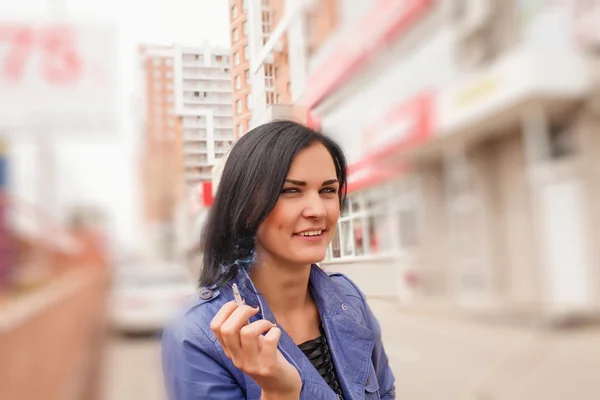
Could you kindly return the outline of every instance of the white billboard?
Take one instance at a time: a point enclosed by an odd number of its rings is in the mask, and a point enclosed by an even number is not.
[[[38,20],[0,21],[0,133],[5,134],[25,130],[39,134],[75,132],[79,135],[99,131],[116,130],[118,121],[118,41],[116,25],[108,23],[74,23]]]

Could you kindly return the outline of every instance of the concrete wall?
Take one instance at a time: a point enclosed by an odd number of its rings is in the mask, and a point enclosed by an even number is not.
[[[95,400],[100,400],[99,382],[104,338],[104,308],[108,282],[107,275],[101,269],[83,268],[70,271],[39,292],[24,296],[3,309],[0,320],[0,399]]]
[[[344,263],[323,263],[319,264],[328,272],[340,272],[345,274],[356,283],[366,296],[393,299],[397,298],[397,289],[398,291],[397,278],[399,274],[399,269],[392,259],[355,261]]]

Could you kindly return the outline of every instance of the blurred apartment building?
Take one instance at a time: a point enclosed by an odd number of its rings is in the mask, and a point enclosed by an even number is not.
[[[600,38],[600,2],[414,0],[410,1],[293,0],[231,1],[234,102],[234,115],[237,133],[277,117],[298,118],[339,141],[347,154],[350,172],[348,201],[323,267],[344,272],[357,281],[367,295],[395,298],[404,304],[449,305],[460,311],[541,316],[586,315],[600,312],[600,248],[597,243],[600,225],[600,158],[600,121],[598,65]],[[215,188],[220,174],[215,170]]]
[[[296,68],[302,76],[306,75],[306,59],[302,54],[305,46],[301,43],[294,43],[290,46],[286,32],[277,32],[276,27],[288,26],[282,23],[289,15],[288,5],[294,10],[306,7],[306,1],[265,0],[229,0],[229,9],[231,44],[231,57],[232,63],[231,76],[233,96],[233,113],[236,139],[254,127],[271,120],[280,118],[297,120],[301,122],[306,122],[305,109],[292,98],[292,88],[291,69]],[[213,193],[215,193],[226,158],[221,160],[213,170]],[[302,21],[293,24],[301,40],[305,32]],[[316,12],[331,8],[332,1],[324,1],[325,8]],[[303,84],[303,77],[295,83],[301,88]],[[290,55],[289,48],[297,51]]]
[[[597,313],[600,309],[600,255],[596,242],[600,219],[598,208],[600,180],[597,155],[600,148],[597,79],[595,75],[598,33],[582,28],[590,14],[600,15],[597,2],[536,2],[479,0],[474,2],[421,0],[404,2],[378,1],[359,10],[339,1],[337,12],[340,17],[337,28],[311,59],[304,102],[320,130],[342,142],[350,163],[349,201],[330,250],[327,267],[344,271],[358,280],[369,295],[397,296],[405,301],[440,299],[462,310],[556,316],[577,313]]]
[[[182,241],[187,241],[189,219],[210,201],[212,180],[211,173],[213,166],[224,156],[235,139],[234,134],[231,105],[232,101],[229,49],[213,47],[205,43],[202,47],[168,46],[144,46],[140,50],[144,80],[143,90],[145,102],[145,133],[143,137],[144,149],[142,159],[142,186],[146,225],[150,236],[147,242],[158,258],[172,258],[182,251]]]
[[[284,0],[230,0],[231,53],[232,61],[233,106],[235,130],[238,138],[265,119],[270,120],[277,117],[290,117],[286,106],[290,105],[289,61],[287,54],[287,44],[284,40],[276,42],[277,51],[263,56],[261,52],[269,41],[272,32],[279,21],[284,15]],[[282,109],[277,115],[278,105],[282,105]],[[272,115],[265,115],[268,109]]]

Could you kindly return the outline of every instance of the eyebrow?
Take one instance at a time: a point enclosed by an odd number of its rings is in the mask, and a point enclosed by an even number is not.
[[[300,186],[306,186],[306,182],[292,179],[287,179],[286,177],[285,182]],[[338,179],[332,179],[330,180],[324,181],[322,184],[322,186],[330,185],[339,182]]]

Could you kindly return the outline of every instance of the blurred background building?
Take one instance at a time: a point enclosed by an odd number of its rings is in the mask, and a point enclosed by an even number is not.
[[[294,1],[230,1],[235,122],[237,134],[274,118],[294,118],[305,122],[342,143],[350,165],[349,197],[324,267],[346,272],[360,284],[368,295],[398,299],[403,305],[448,306],[465,311],[531,316],[597,313],[600,309],[600,256],[595,246],[600,220],[594,205],[598,200],[598,176],[595,155],[598,150],[597,77],[594,73],[598,55],[598,30],[589,27],[597,6],[583,2],[479,1],[474,2],[417,0],[408,2]],[[217,187],[221,167],[215,168],[213,190]]]
[[[144,95],[146,107],[144,115],[146,130],[144,137],[145,148],[142,158],[142,167],[146,222],[148,226],[148,253],[154,253],[155,258],[170,259],[180,257],[182,252],[191,246],[187,241],[192,236],[196,236],[196,230],[190,223],[209,200],[204,198],[202,193],[212,194],[212,182],[211,171],[235,140],[232,121],[229,49],[205,45],[200,47],[172,46],[148,46],[140,48],[145,86]]]
[[[237,139],[258,125],[276,118],[296,119],[339,141],[349,161],[348,199],[322,268],[347,274],[362,288],[381,323],[385,346],[398,382],[399,399],[598,399],[599,337],[597,324],[562,329],[531,329],[530,322],[594,321],[600,314],[600,210],[600,34],[600,1],[580,0],[253,0],[156,2],[51,2],[47,13],[31,0],[0,3],[0,188],[5,193],[0,204],[0,355],[0,398],[100,398],[102,385],[106,399],[163,399],[159,344],[156,336],[103,337],[107,321],[118,332],[156,332],[196,290],[200,232],[217,190],[228,152]],[[517,324],[480,324],[489,319]]]

